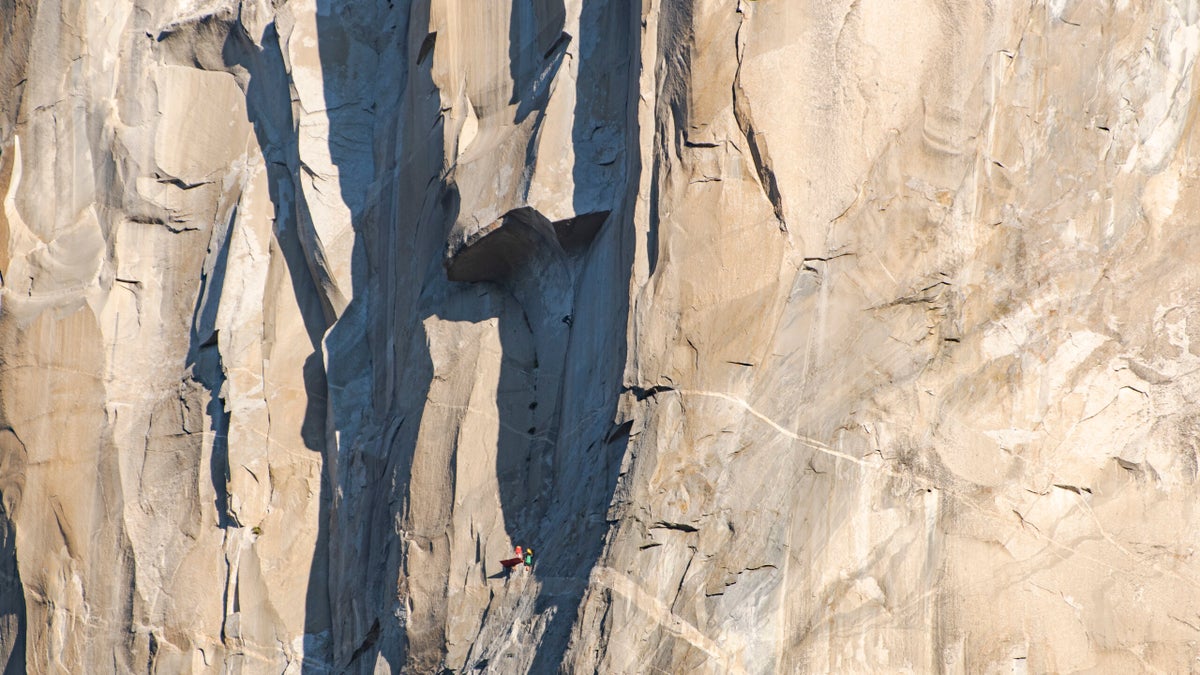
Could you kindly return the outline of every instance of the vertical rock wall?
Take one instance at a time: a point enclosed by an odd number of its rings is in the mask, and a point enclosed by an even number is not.
[[[779,0],[286,0],[0,1],[0,660],[6,672],[774,672],[1190,670],[1197,657],[1196,467],[1197,238],[1186,228],[1200,206],[1192,136],[1200,14],[1194,2],[798,2]],[[502,569],[514,543],[536,549],[533,573]]]

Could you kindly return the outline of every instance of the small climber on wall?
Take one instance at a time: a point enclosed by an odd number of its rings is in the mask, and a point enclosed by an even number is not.
[[[532,568],[534,552],[532,548],[526,548],[524,552],[524,558],[523,558],[525,569],[528,573]]]
[[[506,569],[511,569],[524,562],[525,558],[522,547],[518,545],[514,547],[515,557],[509,559],[501,560],[501,565]]]

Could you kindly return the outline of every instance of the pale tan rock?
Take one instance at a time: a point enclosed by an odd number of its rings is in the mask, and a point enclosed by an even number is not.
[[[513,3],[361,1],[8,2],[0,3],[0,662],[6,672],[743,672],[1188,672],[1200,654],[1196,498],[1200,325],[1192,216],[1200,211],[1193,106],[1200,17],[1191,3],[1043,3],[534,0]],[[536,549],[534,570],[501,568],[515,544]]]

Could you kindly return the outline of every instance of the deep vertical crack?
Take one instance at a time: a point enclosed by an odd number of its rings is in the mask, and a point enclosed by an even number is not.
[[[735,37],[735,51],[738,65],[734,77],[732,92],[734,114],[740,130],[747,143],[760,185],[765,195],[771,203],[780,231],[788,232],[782,195],[772,164],[764,132],[756,130],[748,97],[741,85],[741,76],[745,44],[742,37],[742,30],[745,25],[746,17],[744,10],[739,7],[740,21]]]

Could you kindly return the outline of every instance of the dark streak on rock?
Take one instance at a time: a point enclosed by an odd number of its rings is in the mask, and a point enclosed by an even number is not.
[[[618,440],[622,437],[630,434],[633,424],[633,419],[624,422],[618,426],[610,433],[606,437],[604,441],[606,444],[610,444]]]
[[[380,636],[381,630],[378,618],[376,618],[361,644],[355,649],[346,665],[348,667],[356,661],[363,654],[374,646]]]
[[[423,63],[428,55],[432,52],[436,44],[437,32],[430,32],[424,39],[419,49],[416,62],[418,66]]]
[[[698,528],[689,524],[664,521],[660,520],[650,526],[650,529],[665,529],[691,533],[698,531]]]
[[[1081,495],[1086,492],[1088,495],[1092,494],[1092,490],[1089,488],[1066,484],[1054,484],[1053,487],[1072,492],[1076,494]]]
[[[634,393],[638,401],[642,401],[646,399],[657,395],[661,393],[675,391],[675,387],[666,385],[656,385],[649,388],[644,388],[636,386],[630,386],[625,390]]]
[[[156,179],[158,183],[171,185],[185,191],[191,190],[201,186],[210,184],[214,181],[202,181],[195,183],[188,183],[177,177],[158,175]]]
[[[735,39],[735,51],[738,65],[734,78],[732,94],[735,118],[742,134],[746,139],[760,183],[765,195],[771,203],[780,231],[788,232],[782,194],[775,174],[764,134],[756,130],[748,98],[741,85],[741,73],[743,62],[743,55],[741,29],[746,21],[743,14]]]

